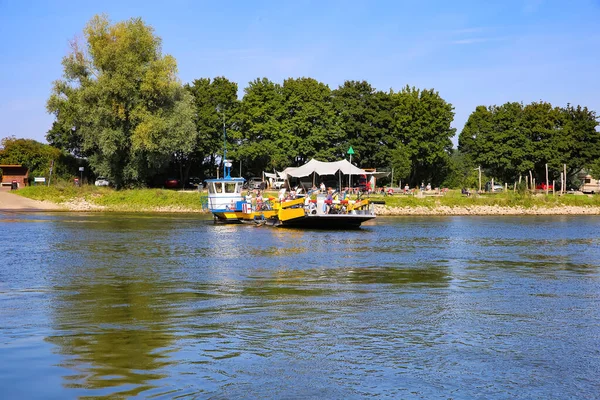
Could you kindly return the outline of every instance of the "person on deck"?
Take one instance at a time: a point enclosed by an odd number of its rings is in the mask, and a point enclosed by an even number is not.
[[[257,211],[262,210],[263,206],[263,198],[261,192],[262,191],[258,191],[256,201],[256,209]]]
[[[325,213],[328,214],[330,213],[333,201],[333,194],[331,188],[328,191],[327,198],[326,196],[325,203]]]
[[[252,209],[252,194],[250,190],[248,190],[246,196],[245,195],[245,200],[247,204],[248,209],[251,211]]]

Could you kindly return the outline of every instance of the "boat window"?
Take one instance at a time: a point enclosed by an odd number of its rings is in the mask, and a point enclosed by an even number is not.
[[[207,186],[209,194],[211,194],[215,193],[214,183],[212,182],[208,182]]]
[[[222,182],[216,182],[214,183],[215,187],[215,193],[223,193]]]
[[[224,183],[225,187],[225,192],[228,193],[235,193],[236,183],[234,182],[228,182]]]

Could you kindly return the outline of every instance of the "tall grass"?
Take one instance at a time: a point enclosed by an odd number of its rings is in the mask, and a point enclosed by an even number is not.
[[[200,193],[192,191],[188,192],[160,189],[139,189],[117,190],[105,187],[97,187],[90,185],[85,185],[81,187],[76,187],[71,184],[63,184],[59,183],[50,187],[42,186],[31,186],[20,189],[16,194],[36,200],[44,200],[56,203],[74,202],[84,200],[94,205],[103,206],[108,211],[150,211],[158,209],[164,209],[198,211],[202,209],[200,198]]]
[[[480,206],[497,206],[531,208],[533,207],[544,208],[566,206],[600,206],[600,196],[572,195],[570,194],[561,196],[549,194],[550,195],[513,192],[475,195],[468,197],[461,194],[460,191],[450,191],[443,196],[419,197],[407,195],[381,196],[371,196],[371,200],[385,201],[386,206],[397,207],[415,207],[419,206],[432,208],[439,206],[457,207]]]
[[[61,203],[84,200],[92,204],[105,207],[105,211],[132,211],[175,210],[198,211],[202,210],[201,201],[201,194],[197,192],[184,192],[161,189],[139,189],[115,190],[110,188],[87,185],[76,187],[68,182],[59,182],[49,187],[41,186],[31,186],[23,188],[16,192],[20,195],[33,199],[50,201],[56,203]],[[439,206],[458,207],[481,206],[500,206],[530,208],[535,207],[542,208],[566,206],[589,206],[600,207],[600,196],[563,195],[559,196],[513,192],[477,195],[469,197],[461,195],[460,191],[451,190],[443,196],[419,197],[407,195],[381,196],[370,195],[370,200],[383,201],[389,207],[426,207],[431,209]],[[277,197],[276,192],[266,192],[267,196]]]

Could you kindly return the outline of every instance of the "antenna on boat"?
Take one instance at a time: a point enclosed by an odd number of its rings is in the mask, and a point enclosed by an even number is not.
[[[224,179],[229,179],[231,178],[230,174],[232,164],[231,160],[227,160],[226,134],[225,113],[220,104],[216,106],[216,111],[222,113],[223,121],[223,129],[224,145],[223,149],[224,153],[223,158],[223,175]]]

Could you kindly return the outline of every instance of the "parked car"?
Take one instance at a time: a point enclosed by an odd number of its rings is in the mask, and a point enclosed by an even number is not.
[[[359,175],[357,176],[352,178],[352,186],[359,189],[361,191],[365,191],[367,188],[367,179],[366,175]]]
[[[493,188],[493,192],[501,192],[504,190],[504,186],[500,184],[494,183]],[[486,182],[485,187],[485,191],[488,192],[492,192],[492,183],[490,182]]]
[[[261,187],[262,181],[263,183],[262,178],[258,177],[253,177],[249,179],[248,184],[248,188],[253,189],[260,189]]]
[[[273,188],[278,190],[285,186],[285,180],[281,179],[276,179],[273,184]]]
[[[103,177],[98,177],[95,181],[95,186],[110,186],[110,182],[107,178]]]
[[[180,183],[179,179],[173,178],[167,178],[164,183],[164,187],[167,188],[176,188],[180,187]]]
[[[542,183],[537,185],[536,186],[536,190],[540,190],[545,191],[547,188],[550,191],[554,190],[553,189],[553,185],[549,184],[548,186],[546,183]]]
[[[584,193],[591,194],[595,194],[600,193],[600,180],[598,180],[594,179],[591,175],[587,175],[583,178],[582,183],[582,185],[578,188],[573,188],[571,189],[578,190],[579,190]]]
[[[202,184],[202,180],[198,177],[191,177],[188,179],[187,186],[187,187],[192,188],[197,188]]]

